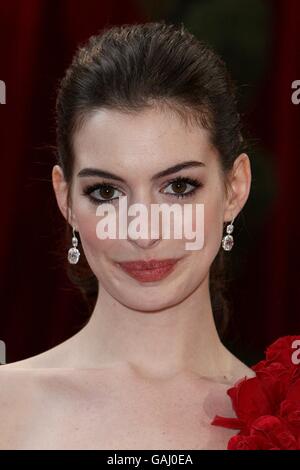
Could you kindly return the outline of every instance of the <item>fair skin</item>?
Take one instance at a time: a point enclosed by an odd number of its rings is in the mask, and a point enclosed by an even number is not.
[[[23,361],[1,367],[2,372],[20,369],[66,370],[65,377],[93,403],[98,397],[100,383],[115,384],[115,389],[130,390],[129,395],[142,412],[159,407],[161,414],[167,413],[163,403],[171,403],[178,407],[178,397],[189,402],[194,402],[197,409],[206,409],[205,423],[216,414],[232,413],[229,401],[224,401],[227,388],[242,376],[255,376],[254,372],[233,355],[221,342],[214,322],[209,287],[209,269],[220,247],[223,234],[223,224],[236,217],[247,201],[251,183],[251,170],[248,156],[243,153],[236,158],[229,180],[229,191],[225,192],[218,152],[210,143],[208,131],[196,126],[186,127],[177,116],[154,107],[133,115],[110,110],[99,111],[90,117],[74,137],[75,160],[72,184],[69,189],[60,166],[54,165],[52,173],[53,186],[60,211],[79,233],[87,261],[99,281],[99,294],[91,319],[84,328],[68,340],[49,351]],[[115,239],[99,240],[96,235],[97,207],[82,191],[88,186],[104,182],[116,188],[109,197],[116,198],[126,194],[129,205],[139,202],[148,206],[152,203],[203,203],[205,208],[204,248],[187,252],[184,239]],[[154,258],[175,258],[181,258],[175,270],[164,279],[150,284],[137,281],[118,268],[114,262]],[[191,414],[184,419],[195,424],[189,444],[206,448],[224,448],[232,432],[212,426],[199,430],[199,420],[195,423],[195,409],[191,408]],[[174,188],[169,182],[179,176],[197,179],[202,185],[189,197],[181,199],[174,197]],[[151,181],[153,175],[184,161],[203,162],[203,166],[192,166]],[[150,445],[149,436],[144,434],[133,441],[119,436],[115,444],[102,438],[107,445],[128,446]],[[83,168],[96,168],[118,175],[123,182],[95,176],[77,176]],[[182,446],[187,434],[184,423],[177,421],[177,434],[165,444]],[[129,418],[117,410],[120,398],[114,402],[115,423],[117,428],[125,418],[127,428]],[[54,390],[61,390],[61,373],[57,383],[53,378]],[[94,197],[103,199],[104,195],[99,190],[93,192]],[[71,189],[71,207],[67,201],[67,190]],[[174,430],[174,414],[168,414]],[[157,443],[151,432],[151,441],[155,447]],[[92,426],[89,436],[94,436],[95,430]],[[192,190],[189,184],[183,192]],[[66,425],[66,433],[71,431]]]

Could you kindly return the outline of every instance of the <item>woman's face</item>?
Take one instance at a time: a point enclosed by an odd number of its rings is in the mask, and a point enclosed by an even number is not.
[[[99,281],[100,289],[103,288],[120,303],[132,309],[147,311],[154,311],[173,306],[185,299],[203,282],[208,275],[210,267],[221,245],[224,218],[233,214],[226,214],[226,201],[224,189],[224,182],[216,149],[211,145],[207,131],[197,126],[188,128],[175,114],[152,108],[136,114],[127,114],[109,110],[102,110],[90,117],[74,137],[74,148],[75,160],[71,194],[73,222],[79,233],[87,261]],[[150,204],[192,204],[194,208],[196,203],[204,205],[204,243],[202,249],[186,250],[187,238],[175,239],[173,235],[168,240],[161,237],[161,225],[159,240],[134,240],[129,237],[125,239],[99,239],[95,230],[100,217],[95,213],[100,201],[115,199],[112,203],[118,215],[118,206],[117,199],[122,196],[127,196],[127,206],[137,203],[145,205],[150,212]],[[117,262],[155,259],[159,260],[175,258],[180,260],[170,274],[158,281],[145,282],[135,279],[118,266]],[[117,175],[123,181],[97,176],[78,176],[81,171],[87,168],[97,169]],[[202,165],[188,166],[178,171],[153,179],[154,175],[174,166],[188,161],[201,162]],[[183,181],[176,187],[176,181],[178,177],[189,179]],[[191,195],[182,198],[175,196],[182,193]],[[195,229],[195,211],[193,211],[193,228]],[[135,218],[130,216],[128,223]]]

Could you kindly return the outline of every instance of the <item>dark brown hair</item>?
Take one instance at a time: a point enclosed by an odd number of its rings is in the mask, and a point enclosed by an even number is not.
[[[59,85],[56,104],[57,162],[62,168],[65,179],[71,188],[74,161],[73,136],[91,114],[101,108],[112,109],[130,113],[138,112],[150,106],[167,107],[178,114],[185,123],[195,123],[209,130],[212,143],[218,151],[226,190],[226,177],[232,168],[235,158],[244,150],[244,142],[241,136],[241,128],[240,117],[237,109],[235,85],[228,72],[225,63],[209,46],[189,32],[183,25],[168,24],[164,21],[107,27],[90,37],[85,44],[79,46],[69,67]],[[215,320],[220,336],[225,333],[229,317],[229,306],[225,296],[227,275],[224,257],[229,255],[221,248],[213,262],[210,271],[210,291]],[[68,276],[80,288],[92,312],[97,297],[98,289],[98,280],[88,266],[82,249],[80,261],[77,265],[68,266]],[[71,235],[71,226],[66,224],[66,244],[70,245]],[[70,202],[70,190],[67,202]]]

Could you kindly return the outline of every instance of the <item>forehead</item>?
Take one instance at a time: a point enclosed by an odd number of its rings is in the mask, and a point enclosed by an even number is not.
[[[81,129],[76,132],[73,139],[75,158],[74,166],[76,171],[86,166],[101,167],[108,170],[113,168],[118,171],[127,173],[132,171],[149,173],[149,176],[156,171],[186,160],[198,160],[203,162],[207,165],[212,159],[216,158],[216,150],[211,144],[208,131],[198,125],[187,125],[174,112],[151,108],[133,113],[124,113],[113,110],[99,110],[87,118]]]

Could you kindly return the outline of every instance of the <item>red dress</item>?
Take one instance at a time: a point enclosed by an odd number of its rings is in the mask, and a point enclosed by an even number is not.
[[[216,415],[211,424],[239,430],[236,435],[230,438],[227,445],[227,450],[300,450],[300,335],[296,336],[285,336],[278,339],[267,348],[265,359],[250,367],[256,372],[256,377],[248,378],[246,376],[236,382],[227,392],[231,400],[233,409],[237,418],[227,418]]]

